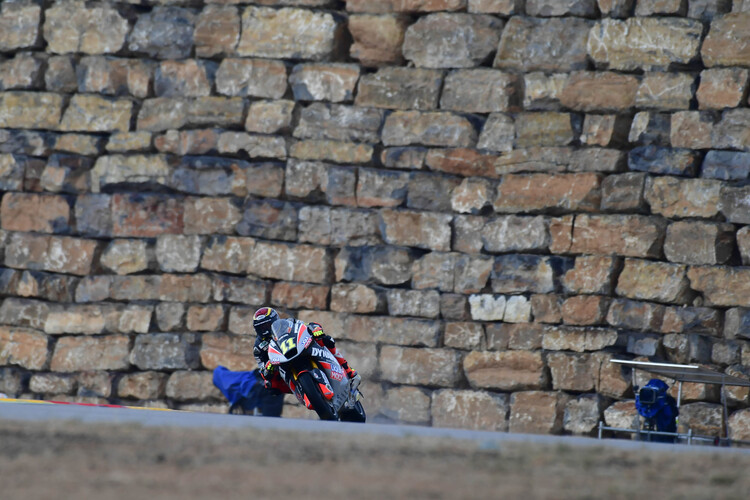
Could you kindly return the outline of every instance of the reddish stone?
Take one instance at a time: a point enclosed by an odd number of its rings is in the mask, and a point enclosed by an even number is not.
[[[113,236],[155,237],[164,234],[181,234],[183,230],[183,199],[155,194],[126,194],[116,193],[112,197]]]
[[[2,206],[0,210],[0,217],[2,221],[2,228],[9,231],[36,232],[52,233],[57,232],[65,232],[70,229],[70,206],[65,197],[54,195],[44,195],[8,192],[2,198]]]
[[[279,282],[274,285],[271,294],[271,303],[288,309],[326,309],[328,305],[329,286],[300,283]]]
[[[595,325],[603,323],[609,306],[610,300],[606,297],[594,295],[578,296],[569,298],[564,302],[561,308],[563,323],[573,325]]]

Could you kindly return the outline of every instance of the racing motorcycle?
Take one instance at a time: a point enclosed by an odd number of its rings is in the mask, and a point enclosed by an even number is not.
[[[366,418],[365,412],[360,400],[362,393],[352,385],[344,370],[330,351],[316,342],[304,323],[284,319],[274,322],[272,328],[272,337],[268,350],[269,361],[276,366],[282,378],[302,404],[316,412],[321,420],[336,420],[358,422],[365,422]]]

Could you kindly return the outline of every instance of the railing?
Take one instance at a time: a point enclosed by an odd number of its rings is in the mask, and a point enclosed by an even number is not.
[[[726,438],[698,435],[693,434],[692,429],[688,429],[687,433],[657,431],[642,429],[622,428],[605,426],[601,420],[598,426],[598,438],[603,440],[603,432],[608,431],[635,434],[638,436],[638,440],[643,441],[651,441],[651,436],[664,436],[676,438],[676,442],[683,442],[689,445],[696,444],[696,442],[710,443],[716,446],[730,446],[735,445],[742,446],[746,446],[750,445],[750,441],[734,440]]]

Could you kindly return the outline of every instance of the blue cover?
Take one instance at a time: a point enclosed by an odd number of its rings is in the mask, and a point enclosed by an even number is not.
[[[655,403],[651,404],[641,403],[638,393],[636,396],[636,409],[641,416],[648,419],[654,418],[657,431],[668,432],[676,432],[676,421],[679,411],[673,398],[667,394],[668,386],[664,381],[657,379],[652,379],[644,386],[656,390],[658,395]]]
[[[242,406],[247,409],[251,409],[260,406],[263,387],[260,383],[260,374],[256,371],[232,371],[222,366],[217,366],[213,372],[213,383],[217,387],[233,406],[242,401]]]

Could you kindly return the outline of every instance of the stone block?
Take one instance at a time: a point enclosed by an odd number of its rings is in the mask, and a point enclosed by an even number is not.
[[[204,303],[209,302],[211,298],[212,286],[211,278],[205,274],[186,275],[174,274],[162,274],[157,285],[157,296],[158,300],[167,301],[190,302],[200,302]]]
[[[555,73],[549,74],[539,71],[536,71],[524,74],[523,108],[528,111],[542,110],[553,111],[559,110],[561,106],[560,99],[569,79],[570,75],[566,73]]]
[[[472,351],[473,350],[480,350],[484,348],[486,343],[484,327],[480,324],[468,322],[447,322],[445,326],[444,341],[445,346],[453,348]]]
[[[36,297],[56,302],[73,302],[75,293],[81,279],[72,276],[34,271],[25,271],[21,273],[15,270],[8,269],[0,273],[0,284],[11,294],[27,297]]]
[[[216,73],[216,91],[220,94],[228,96],[255,97],[279,99],[287,92],[287,72],[284,63],[280,61],[260,59],[240,58],[223,59]]]
[[[689,2],[687,14],[688,17],[700,19],[709,21],[718,15],[730,12],[732,9],[731,1],[727,0],[693,0]]]
[[[470,178],[466,178],[457,186],[453,190],[451,194],[451,208],[454,212],[463,213],[471,213],[476,214],[485,211],[486,207],[491,206],[491,202],[494,195],[495,187],[492,183],[484,179]]]
[[[199,368],[201,360],[199,356],[200,344],[197,336],[189,333],[156,333],[138,335],[129,356],[129,362],[142,370],[182,370]]]
[[[723,66],[750,66],[750,11],[733,13],[715,17],[710,24],[710,29],[701,47],[701,57],[706,67]]]
[[[588,35],[587,52],[597,66],[606,66],[611,70],[621,70],[628,71],[638,69],[649,70],[666,69],[671,65],[688,64],[698,57],[703,28],[701,21],[672,17],[634,17],[622,21],[611,19],[604,19],[592,27]]]
[[[21,193],[7,192],[2,198],[2,204],[0,208],[0,217],[2,221],[2,229],[10,231],[57,233],[65,233],[70,231],[71,215],[70,205],[64,196],[54,195],[42,195],[30,193]]]
[[[43,129],[56,129],[60,120],[63,102],[62,96],[53,93],[16,91],[0,93],[0,128]]]
[[[598,376],[599,366],[598,361],[589,354],[554,352],[547,355],[547,364],[550,370],[552,382],[552,388],[556,390],[565,390],[581,392],[590,392],[594,390]]]
[[[404,283],[410,280],[412,276],[412,266],[413,258],[410,252],[404,249],[379,246],[367,246],[365,247],[346,247],[339,252],[335,260],[335,273],[336,281],[367,281],[371,280],[376,283],[386,285],[395,285]]]
[[[269,239],[292,241],[297,241],[298,208],[293,204],[276,200],[261,199],[248,201],[245,206],[242,220],[236,225],[236,232],[242,236],[250,236]]]
[[[663,336],[663,349],[666,357],[669,362],[681,364],[685,364],[693,362],[702,363],[709,363],[711,358],[712,348],[712,341],[703,336],[691,334],[687,335],[683,334],[668,334]],[[711,397],[708,393],[708,391],[714,392],[706,384],[687,384],[687,387],[683,387],[683,401],[712,399],[717,400],[715,396]],[[644,355],[654,355],[649,353],[644,353]]]
[[[43,31],[48,51],[54,53],[78,53],[93,54],[116,53],[121,49],[130,30],[130,26],[127,19],[122,16],[114,6],[107,4],[93,5],[89,7],[83,2],[57,2],[51,7],[45,10]]]
[[[683,0],[639,0],[636,7],[635,14],[637,16],[670,15],[685,16],[687,13],[687,1]]]
[[[184,203],[184,231],[185,235],[206,234],[229,234],[234,233],[235,226],[242,219],[242,213],[232,198],[188,197]]]
[[[664,246],[665,255],[669,261],[690,264],[706,264],[713,265],[726,263],[732,255],[735,241],[735,230],[733,225],[728,224],[692,221],[680,221],[670,224],[667,230]]]
[[[430,406],[431,398],[425,391],[419,388],[406,386],[393,388],[386,390],[385,399],[379,413],[396,422],[414,424],[419,424],[426,425],[430,420]]]
[[[75,393],[76,389],[76,381],[75,377],[50,373],[35,373],[29,380],[29,390],[34,393],[41,394],[60,394],[71,395]]]
[[[705,138],[700,138],[693,135],[699,126],[695,121],[695,117],[688,114],[692,112],[682,111],[671,115],[663,113],[643,111],[636,113],[632,121],[631,127],[628,137],[628,142],[639,145],[653,145],[665,146],[670,144],[671,134],[671,127],[672,117],[679,116],[673,121],[682,128],[675,132],[675,137],[679,137],[683,142],[705,140]]]
[[[489,69],[468,69],[451,71],[446,77],[440,101],[440,108],[455,111],[473,113],[502,112],[517,110],[520,103],[521,89],[519,80],[515,75],[501,71]]]
[[[404,146],[412,144],[423,144],[429,146],[470,147],[476,142],[477,136],[475,128],[468,119],[450,112],[395,111],[386,118],[382,134],[382,141],[387,146]]]
[[[383,346],[380,351],[379,362],[380,371],[382,379],[387,381],[401,384],[420,385],[435,387],[454,387],[459,380],[460,376],[460,355],[458,351],[446,349],[416,348],[389,346]]]
[[[534,113],[520,113],[515,119],[516,137],[514,143],[516,148],[523,148],[553,146],[566,146],[575,141],[580,133],[581,123],[579,116],[566,113],[552,112],[536,112]]]
[[[488,59],[497,48],[504,22],[495,17],[476,14],[463,14],[435,13],[421,17],[406,30],[402,49],[404,57],[418,67],[437,68],[467,68],[480,65]]]
[[[635,215],[580,215],[576,217],[573,229],[571,252],[607,255],[613,253],[624,256],[637,257],[660,257],[667,223],[659,218]]]
[[[201,252],[201,238],[196,235],[191,236],[177,235],[162,235],[157,238],[156,247],[156,259],[160,269],[166,272],[195,272],[200,262]]]
[[[665,310],[665,306],[655,304],[624,299],[614,299],[607,315],[607,322],[612,326],[618,328],[626,328],[641,331],[658,331],[662,322]]]
[[[567,403],[563,419],[563,429],[575,435],[585,435],[592,436],[596,434],[601,417],[603,411],[607,400],[599,394],[583,394],[572,400]]]
[[[295,65],[288,80],[296,101],[314,101],[348,102],[353,100],[354,91],[360,75],[359,65],[336,63],[308,63]]]
[[[127,335],[109,335],[100,337],[82,336],[65,336],[58,339],[53,352],[50,364],[50,370],[56,372],[76,372],[94,370],[127,370],[130,366],[128,358],[130,352],[131,340]]]
[[[457,293],[478,293],[484,290],[493,267],[493,259],[487,256],[475,256],[459,255],[455,262],[455,268],[452,269],[454,275],[453,282],[453,291]],[[416,267],[414,286],[417,286],[416,279],[419,275]]]
[[[603,323],[609,307],[609,299],[599,295],[582,295],[568,298],[563,303],[561,307],[561,312],[563,323],[571,325],[597,325]]]
[[[406,31],[409,25],[409,18],[402,15],[387,14],[383,15],[363,14],[354,14],[349,16],[347,27],[352,38],[353,42],[349,49],[349,54],[351,58],[359,60],[363,66],[382,66],[390,64],[399,64],[403,62],[402,47]]]
[[[742,108],[738,109],[727,110],[723,112],[721,120],[712,128],[711,143],[712,148],[717,149],[734,149],[750,151],[750,109]]]
[[[689,74],[679,73],[649,72],[644,75],[638,88],[635,98],[635,105],[641,109],[654,109],[662,111],[681,110],[689,109],[697,86],[695,77]]]
[[[110,153],[120,153],[132,151],[147,151],[151,149],[152,138],[152,134],[148,132],[119,132],[111,135],[107,141],[106,146],[106,151]],[[89,137],[80,135],[68,134],[66,137],[74,136],[81,137]]]
[[[391,317],[363,316],[354,315],[348,316],[342,315],[343,324],[338,320],[340,327],[336,325],[337,321],[326,317],[322,311],[312,311],[308,320],[299,315],[303,321],[315,321],[325,325],[327,332],[338,339],[339,337],[356,342],[378,343],[433,348],[437,347],[442,331],[442,322],[433,320],[412,318]],[[450,354],[446,349],[444,352]]]
[[[42,6],[33,3],[19,2],[5,2],[0,11],[0,52],[9,52],[17,49],[28,48],[38,45],[39,39],[39,27],[41,18]]]
[[[564,106],[578,111],[593,112],[618,112],[626,111],[634,107],[636,103],[636,96],[639,89],[639,79],[634,76],[611,72],[578,71],[571,74],[559,96],[560,103]]]
[[[43,236],[23,233],[13,233],[6,249],[5,264],[10,267],[35,270],[41,270],[73,274],[82,276],[90,273],[94,265],[94,258],[98,248],[98,241],[68,237]]]
[[[30,370],[41,370],[47,365],[48,353],[48,337],[42,332],[28,328],[5,326],[0,326],[0,364],[5,365],[13,365]]]
[[[165,391],[168,374],[151,371],[136,373],[126,374],[118,380],[117,387],[117,396],[124,398],[130,398],[142,400],[153,400],[165,397]]]
[[[367,142],[374,143],[379,141],[379,131],[383,121],[384,112],[378,109],[332,104],[314,103],[301,110],[299,122],[293,133],[294,137],[302,139],[323,139],[356,142]]]
[[[615,280],[620,271],[621,265],[620,261],[616,258],[611,256],[597,255],[584,255],[576,257],[574,266],[563,277],[561,281],[565,292],[575,294],[590,294],[611,295],[614,288]]]
[[[721,213],[726,217],[727,221],[735,223],[744,224],[750,223],[750,215],[747,208],[750,204],[750,199],[748,195],[750,188],[746,187],[723,187],[721,190]]]
[[[186,309],[184,304],[175,302],[176,303],[161,303],[157,305],[155,310],[156,316],[156,324],[161,332],[168,332],[183,329],[185,325],[184,320]]]
[[[740,106],[743,99],[747,94],[750,71],[740,68],[710,68],[702,71],[700,75],[700,84],[696,93],[699,109],[714,109],[735,108]]]
[[[563,301],[562,297],[556,294],[533,294],[530,299],[532,314],[535,322],[546,323],[560,323],[562,320],[562,314],[561,309]]]
[[[272,101],[254,101],[250,103],[247,119],[245,123],[245,131],[266,134],[271,134],[283,132],[288,132],[292,121],[292,116],[295,106],[295,102],[288,100],[280,100]]]
[[[526,72],[534,71],[555,72],[573,71],[587,68],[586,40],[591,23],[589,21],[574,17],[544,19],[540,18],[513,16],[503,30],[502,35],[493,64],[495,68],[519,70]]]
[[[131,96],[145,98],[150,95],[155,65],[147,61],[136,59],[127,59],[109,58],[101,56],[86,56],[81,59],[76,68],[76,74],[79,92],[88,92],[119,96]]]
[[[641,171],[658,174],[689,176],[694,176],[699,168],[700,161],[700,157],[698,153],[687,149],[680,149],[662,148],[652,145],[633,148],[628,155],[628,165],[630,170]]]
[[[684,431],[689,428],[694,434],[706,436],[713,436],[718,437],[723,435],[723,409],[722,405],[708,402],[697,402],[680,406],[680,413],[679,430]]]
[[[722,312],[712,308],[704,307],[686,307],[667,307],[664,314],[660,331],[664,333],[674,333],[701,334],[713,336],[721,336],[723,321],[723,317]]]
[[[502,321],[506,311],[507,299],[504,295],[478,294],[474,294],[469,296],[470,316],[475,321]]]
[[[481,391],[441,389],[433,393],[431,408],[432,426],[439,427],[456,428],[495,431],[506,432],[508,426],[507,415],[509,406],[507,396]]]
[[[529,0],[526,3],[526,14],[530,16],[541,17],[575,16],[582,17],[598,17],[597,5],[596,0]]]
[[[190,56],[194,43],[194,31],[196,19],[195,13],[191,10],[183,8],[170,6],[157,6],[150,12],[139,16],[132,31],[128,37],[128,49],[133,52],[142,53],[157,59],[182,59]]]
[[[213,275],[212,288],[212,292],[213,300],[219,302],[232,302],[246,304],[259,305],[268,302],[268,298],[271,290],[271,285],[262,281],[240,277],[221,275]]]
[[[103,188],[111,187],[121,184],[166,185],[172,168],[168,162],[167,156],[161,155],[117,155],[100,156],[91,172],[92,189],[96,194]]]
[[[25,166],[28,160],[24,157],[10,154],[0,154],[0,189],[7,190],[15,190],[19,191],[23,189],[24,180]]]
[[[192,128],[212,126],[228,128],[235,128],[243,126],[244,110],[244,102],[242,98],[238,97],[220,97],[209,96],[195,98],[187,101],[187,113],[185,125]]]
[[[0,62],[0,90],[23,89],[38,89],[42,88],[43,80],[43,63],[41,59],[35,57],[30,54],[18,53],[11,59]]]
[[[113,280],[113,276],[87,276],[82,278],[78,286],[75,291],[75,302],[97,302],[105,300],[109,298],[111,294],[111,285]]]
[[[712,150],[708,152],[704,158],[701,170],[701,176],[707,178],[726,180],[744,180],[750,177],[750,153],[743,152],[723,151]]]
[[[182,199],[172,196],[156,194],[118,194],[112,196],[113,235],[124,237],[130,236],[143,237],[154,237],[163,234],[182,234],[184,224],[183,220],[184,210]]]
[[[616,363],[612,363],[611,360],[619,356],[608,353],[594,353],[593,356],[600,362],[599,375],[597,381],[596,390],[602,397],[623,398],[631,388],[631,380],[630,373],[625,373],[622,367]]]
[[[516,127],[514,119],[509,115],[501,113],[492,113],[485,122],[478,139],[477,148],[494,152],[509,153],[513,150],[516,134]],[[491,169],[492,158],[488,156],[478,158],[483,161],[479,164],[472,167],[489,170]],[[528,141],[534,139],[528,134],[523,140]],[[538,129],[544,127],[544,124],[538,124],[533,128]],[[533,130],[527,128],[526,132],[533,134]],[[525,125],[530,125],[528,118]]]
[[[168,398],[179,401],[184,401],[214,399],[218,399],[222,397],[221,393],[217,387],[213,384],[212,373],[205,371],[177,371],[170,374],[166,383],[165,394]]]
[[[431,252],[426,254],[414,262],[413,267],[412,288],[417,289],[436,289],[445,292],[450,292],[454,291],[457,274],[466,275],[471,274],[475,266],[471,266],[468,260],[464,262],[461,270],[457,270],[457,259],[460,257],[454,253]],[[480,272],[483,276],[485,284],[488,277],[488,271],[484,273]],[[479,281],[476,276],[472,276],[473,279]],[[483,283],[479,288],[484,288]],[[491,261],[489,265],[491,269]]]
[[[645,173],[630,172],[622,174],[610,175],[605,178],[602,183],[602,197],[601,206],[602,210],[615,212],[622,211],[629,211],[644,212],[646,207],[644,195],[645,184],[648,177]]]
[[[219,5],[206,5],[197,17],[195,23],[194,40],[196,55],[202,58],[210,58],[216,56],[233,54],[240,37],[240,16],[236,7]]]
[[[741,409],[732,413],[727,423],[729,430],[729,432],[733,439],[746,440],[750,437],[750,409]]]
[[[519,14],[523,12],[523,1],[519,0],[468,0],[468,12],[475,13],[497,14],[503,16],[510,16],[515,14]]]
[[[318,160],[329,161],[336,163],[349,164],[369,163],[373,156],[374,151],[372,145],[328,140],[301,140],[293,143],[289,150],[289,156],[296,159],[314,161]]]
[[[620,274],[615,292],[619,295],[633,299],[682,304],[689,302],[693,295],[686,274],[686,266],[682,265],[634,259],[625,259],[624,267]]]
[[[707,149],[711,147],[711,138],[714,127],[714,118],[709,113],[696,111],[682,111],[672,114],[670,122],[669,143],[676,148]]]
[[[545,326],[543,332],[541,343],[541,347],[546,350],[557,351],[572,351],[581,353],[588,351],[599,351],[607,347],[618,345],[618,332],[612,329],[604,328],[561,326]]]
[[[161,282],[161,277],[157,276],[139,275],[131,276],[113,276],[109,286],[109,298],[122,301],[147,300],[155,300],[159,298],[159,293]]]
[[[481,237],[484,250],[493,253],[528,251],[542,251],[547,249],[550,243],[549,230],[549,221],[544,217],[538,216],[534,217],[509,215],[496,217],[488,219],[481,230]]]
[[[318,12],[297,8],[288,8],[274,9],[266,7],[249,6],[245,8],[242,14],[242,23],[241,36],[236,51],[242,57],[280,58],[318,60],[334,57],[339,52],[343,34],[343,24],[329,12]]]
[[[261,241],[257,241],[250,254],[247,272],[264,278],[315,283],[327,283],[331,279],[333,269],[332,256],[326,248],[303,244],[293,245]]]
[[[337,283],[331,287],[330,294],[330,310],[337,312],[360,313],[380,313],[385,311],[386,305],[386,299],[384,294],[376,288],[358,283]]]
[[[156,69],[154,80],[154,92],[157,97],[192,97],[207,96],[211,94],[212,80],[210,76],[215,72],[215,64],[189,59],[182,61],[162,61]]]
[[[434,212],[447,212],[451,211],[451,194],[460,183],[459,179],[438,174],[415,172],[410,175],[408,186],[408,193],[405,205],[409,208]]]
[[[273,287],[271,295],[271,303],[287,309],[327,309],[330,287],[322,285],[314,285],[302,283],[276,283]]]
[[[447,320],[470,320],[468,301],[465,295],[461,294],[442,293],[440,299],[441,316]]]
[[[561,392],[527,391],[513,393],[510,401],[509,424],[509,432],[516,433],[539,434],[556,434],[562,430],[565,407],[572,397]]]
[[[750,265],[750,228],[746,227],[742,227],[736,234],[736,238],[739,251],[743,265]]]
[[[413,290],[391,289],[386,294],[388,305],[388,311],[391,316],[410,316],[432,318],[437,318],[439,314],[439,292],[432,290]]]
[[[214,304],[209,305],[191,305],[187,311],[186,323],[188,331],[202,331],[206,332],[217,331],[225,329],[225,310],[222,305]]]
[[[591,146],[617,146],[625,143],[627,139],[630,128],[631,121],[628,116],[620,115],[611,115],[587,114],[585,117],[580,137],[580,141],[584,144]]]
[[[222,132],[218,138],[218,152],[222,154],[237,154],[243,151],[251,158],[278,158],[283,159],[287,157],[287,151],[286,144],[283,138],[279,137],[271,137],[264,135],[253,135],[242,132]],[[236,192],[241,192],[243,178],[242,181],[238,180],[232,183],[232,189]]]
[[[721,206],[727,207],[726,203],[722,198],[722,186],[720,181],[704,179],[685,179],[665,176],[649,178],[646,183],[645,197],[651,208],[652,213],[664,215],[666,217],[694,217],[711,218],[718,214]]]
[[[120,239],[116,239],[111,241],[102,253],[100,260],[100,264],[107,270],[119,275],[131,274],[146,270],[149,266],[149,258],[147,244],[145,240]]]
[[[626,428],[629,429],[637,429],[640,424],[640,420],[633,401],[617,401],[606,409],[604,412],[604,420],[607,426]]]
[[[55,310],[57,307],[52,307],[46,302],[38,300],[24,299],[12,297],[7,297],[0,307],[0,323],[8,325],[31,328],[38,330],[43,330],[48,315],[51,309]]]
[[[750,268],[734,268],[722,266],[691,266],[688,270],[691,288],[702,293],[707,305],[726,306],[737,306],[748,307],[750,303]]]
[[[602,176],[594,173],[553,174],[505,175],[498,187],[498,194],[494,204],[495,211],[505,213],[549,211],[595,211],[599,209],[601,198],[601,187]]]
[[[424,212],[384,209],[381,213],[383,238],[387,244],[403,246],[409,246],[431,250],[450,251],[452,233],[451,224],[453,218],[449,215]]]
[[[236,274],[241,274],[247,271],[248,263],[248,258],[255,244],[254,238],[226,236],[214,236],[209,239],[204,250],[201,260],[201,268],[214,271]]]

